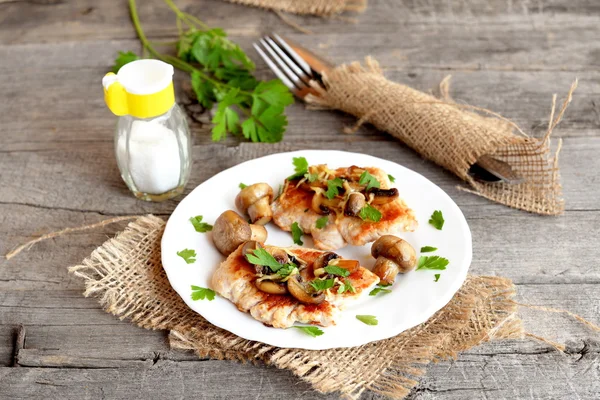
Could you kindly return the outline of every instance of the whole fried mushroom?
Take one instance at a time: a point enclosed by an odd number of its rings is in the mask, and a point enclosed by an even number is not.
[[[264,225],[271,221],[273,213],[270,205],[273,198],[273,189],[266,183],[257,183],[246,187],[240,191],[235,200],[236,207],[242,212],[248,214],[252,222],[259,225]]]
[[[258,225],[250,224],[234,211],[229,210],[222,213],[215,222],[212,233],[214,243],[217,248],[223,255],[227,256],[239,247],[243,243],[249,241],[254,241],[264,243],[267,237],[267,232],[264,226]]]
[[[392,235],[384,235],[374,242],[371,249],[372,256],[376,258],[376,262],[373,271],[380,279],[383,284],[392,284],[398,273],[404,273],[408,272],[416,267],[417,263],[416,251],[409,243],[402,239]]]

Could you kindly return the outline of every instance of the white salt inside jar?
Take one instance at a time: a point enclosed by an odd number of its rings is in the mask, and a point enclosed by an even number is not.
[[[132,122],[129,135],[124,135],[120,139],[118,145],[118,157],[122,160],[128,160],[128,168],[135,187],[140,192],[151,194],[162,194],[175,188],[179,185],[181,170],[180,150],[175,133],[157,120],[146,121],[136,120]],[[127,136],[129,148],[127,150]]]

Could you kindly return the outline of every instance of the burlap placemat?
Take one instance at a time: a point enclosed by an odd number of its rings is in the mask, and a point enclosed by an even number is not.
[[[564,209],[561,186],[559,181],[558,156],[561,142],[553,156],[550,152],[549,142],[551,133],[563,116],[576,87],[576,81],[572,86],[559,112],[555,115],[556,95],[553,99],[549,125],[545,135],[541,139],[528,136],[513,123],[490,111],[456,103],[449,97],[448,80],[444,80],[440,86],[442,94],[441,99],[386,79],[376,61],[368,57],[365,68],[358,63],[339,66],[324,76],[325,89],[312,82],[319,95],[306,97],[308,102],[317,106],[341,110],[359,118],[357,127],[367,122],[401,140],[424,157],[449,170],[471,185],[471,192],[508,206],[537,213],[554,215],[562,213]],[[475,180],[468,174],[469,168],[483,155],[489,155],[506,162],[525,179],[522,184],[484,183]]]
[[[71,273],[84,279],[86,289],[84,295],[97,297],[104,310],[122,319],[128,319],[143,328],[169,330],[170,345],[174,348],[194,350],[199,356],[244,361],[261,361],[279,368],[287,368],[318,391],[324,393],[337,392],[347,399],[356,399],[366,390],[400,399],[404,398],[418,382],[417,378],[424,373],[424,367],[430,362],[455,356],[460,352],[486,341],[504,338],[518,338],[524,335],[520,319],[516,315],[517,305],[511,300],[516,290],[510,280],[497,277],[469,276],[463,286],[450,302],[426,322],[395,337],[353,348],[318,351],[279,348],[243,339],[212,325],[190,309],[171,288],[161,264],[160,243],[165,224],[162,219],[150,215],[139,218],[129,224],[125,230],[99,247],[79,265],[69,268]]]
[[[257,7],[298,14],[307,14],[324,17],[336,15],[346,12],[361,12],[365,10],[367,5],[367,0],[225,0],[230,2]]]

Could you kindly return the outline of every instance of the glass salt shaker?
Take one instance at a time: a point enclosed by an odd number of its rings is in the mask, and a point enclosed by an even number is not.
[[[109,73],[102,80],[106,103],[111,112],[118,116],[115,139],[116,158],[121,175],[126,184],[136,197],[148,201],[163,201],[174,197],[182,193],[189,178],[191,166],[191,139],[188,125],[183,112],[175,101],[173,84],[172,80],[174,71],[171,65],[158,60],[147,59],[134,61],[123,66],[117,74]]]

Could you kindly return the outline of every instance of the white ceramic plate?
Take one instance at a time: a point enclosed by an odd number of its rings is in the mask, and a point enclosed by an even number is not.
[[[213,324],[244,338],[286,348],[323,349],[356,346],[394,336],[425,321],[450,301],[465,280],[472,256],[471,233],[462,212],[446,193],[421,175],[395,163],[363,154],[334,151],[309,150],[271,155],[242,163],[220,173],[198,186],[179,204],[169,219],[162,241],[162,262],[171,285],[190,308],[197,312]],[[212,301],[191,299],[191,285],[209,288],[212,274],[224,258],[213,245],[210,233],[197,233],[188,219],[203,214],[205,222],[212,223],[226,209],[235,209],[234,200],[239,190],[238,183],[268,182],[276,191],[286,177],[293,173],[292,157],[305,157],[311,165],[325,163],[334,168],[353,165],[378,167],[395,177],[400,195],[415,212],[419,225],[416,232],[399,234],[418,250],[423,246],[435,246],[439,250],[425,255],[440,255],[451,260],[445,271],[419,270],[398,276],[390,294],[374,296],[365,295],[347,308],[336,326],[323,328],[324,335],[314,338],[297,329],[278,329],[267,327],[239,310],[229,301],[218,296]],[[371,243],[361,247],[350,246],[335,251],[344,257],[359,260],[364,267],[371,268],[375,261],[370,255]],[[272,223],[267,226],[269,244],[279,246],[294,246],[290,233],[283,231]],[[445,220],[443,231],[436,230],[428,222],[433,210],[442,210]],[[196,263],[188,264],[175,253],[186,248],[193,249],[198,253]],[[377,326],[366,325],[356,319],[355,315],[375,315],[379,322]],[[303,236],[304,247],[313,247],[309,236]],[[434,273],[441,273],[440,281],[434,282]]]

